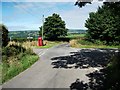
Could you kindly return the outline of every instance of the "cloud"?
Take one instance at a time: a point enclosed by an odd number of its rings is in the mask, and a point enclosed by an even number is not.
[[[98,6],[101,6],[103,4],[95,2],[93,4],[89,4],[86,6],[82,8],[75,7],[72,9],[68,11],[61,12],[60,14],[62,17],[64,21],[65,19],[68,28],[77,28],[86,29],[84,24],[85,24],[86,21],[89,16],[90,11],[91,12],[93,12],[97,11]]]
[[[34,7],[35,6],[31,3],[15,3],[14,7],[17,8],[24,8],[25,9]]]
[[[25,3],[21,2],[23,3],[19,2],[14,2],[14,6],[15,8],[20,10],[21,11],[28,13],[34,14],[34,13],[38,14],[40,10],[43,11],[45,10],[43,9],[50,9],[51,8],[52,9],[56,7],[57,3],[55,2],[48,2],[50,3],[46,2],[38,2],[40,3],[36,2],[23,2]]]
[[[98,6],[98,5],[102,5],[102,3],[95,2],[92,4],[87,4],[85,7],[81,8],[80,8],[76,6],[75,7],[73,2],[69,3],[69,2],[64,3],[48,2],[50,3],[46,2],[42,2],[38,3],[34,2],[29,2],[25,3],[17,2],[18,3],[14,5],[14,14],[12,13],[8,15],[4,16],[5,22],[5,23],[7,22],[6,26],[7,25],[10,26],[10,30],[27,29],[38,29],[39,26],[42,25],[42,16],[44,13],[45,17],[46,17],[53,14],[54,13],[58,13],[66,23],[67,28],[78,28],[85,29],[84,25],[85,21],[89,16],[89,13],[92,12],[96,11]],[[7,18],[5,17],[8,16]],[[37,16],[39,17],[36,17]]]

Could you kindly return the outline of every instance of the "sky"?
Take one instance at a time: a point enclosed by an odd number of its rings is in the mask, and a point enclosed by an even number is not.
[[[98,6],[100,6],[103,4],[100,2],[93,2],[92,4],[88,4],[84,7],[83,8],[79,8],[79,7],[74,5],[74,2],[34,2],[31,0],[31,2],[28,2],[28,0],[25,1],[27,2],[12,2],[8,0],[8,1],[5,2],[4,0],[0,6],[0,12],[2,12],[2,14],[0,14],[0,17],[2,17],[2,20],[0,20],[0,24],[1,23],[5,24],[8,28],[9,31],[26,30],[39,30],[39,27],[42,26],[42,16],[44,15],[45,19],[46,18],[54,13],[56,13],[60,15],[65,22],[68,29],[86,29],[84,23],[85,25],[85,19],[86,21],[89,16],[90,11],[91,12],[95,12],[97,10]]]

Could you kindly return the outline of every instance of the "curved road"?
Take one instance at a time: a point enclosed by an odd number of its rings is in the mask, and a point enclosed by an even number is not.
[[[33,65],[28,69],[18,75],[12,79],[7,82],[3,84],[3,88],[69,88],[69,87],[76,79],[77,78],[84,81],[84,82],[88,82],[89,80],[89,78],[85,75],[96,70],[100,68],[101,67],[97,68],[98,67],[92,68],[93,67],[83,69],[77,68],[78,69],[72,68],[54,68],[53,69],[54,65],[52,65],[53,60],[51,60],[52,58],[62,56],[69,56],[74,54],[69,52],[77,52],[82,49],[77,49],[69,47],[69,45],[67,44],[63,44],[61,45],[55,46],[51,48],[47,49],[34,49],[34,52],[38,54],[40,57],[40,59]]]

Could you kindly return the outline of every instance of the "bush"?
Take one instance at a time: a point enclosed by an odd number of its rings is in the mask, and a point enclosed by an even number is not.
[[[26,54],[31,55],[35,55],[35,54],[30,48],[26,50],[25,53]]]
[[[18,74],[29,67],[35,62],[37,61],[39,57],[30,49],[26,49],[24,48],[20,45],[12,45],[2,48],[2,55],[3,53],[2,57],[3,63],[2,65],[3,69],[2,75],[3,73],[2,78],[2,82],[4,82],[10,79]]]
[[[8,29],[5,25],[1,24],[0,25],[0,35],[2,31],[2,45],[3,47],[7,46],[7,45],[9,41],[8,34],[8,32],[9,34]],[[0,39],[1,41],[1,37]]]
[[[93,43],[84,39],[82,40],[78,40],[78,43],[82,45],[93,45]]]
[[[24,48],[20,45],[21,46],[15,45],[9,45],[11,46],[4,47],[2,50],[2,55],[6,55],[8,57],[12,56],[17,55],[22,52],[25,52],[27,50]],[[3,60],[4,60],[4,59],[3,58]]]
[[[120,86],[120,56],[119,58],[120,54],[120,51],[118,54],[112,57],[111,61],[108,65],[107,70],[108,68],[107,73],[106,83],[105,81],[106,84],[106,87],[110,90],[119,90],[120,89],[119,84]]]

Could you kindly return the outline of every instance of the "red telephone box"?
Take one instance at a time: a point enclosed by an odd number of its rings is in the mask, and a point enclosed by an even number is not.
[[[38,40],[38,46],[43,46],[42,37],[39,37]]]

